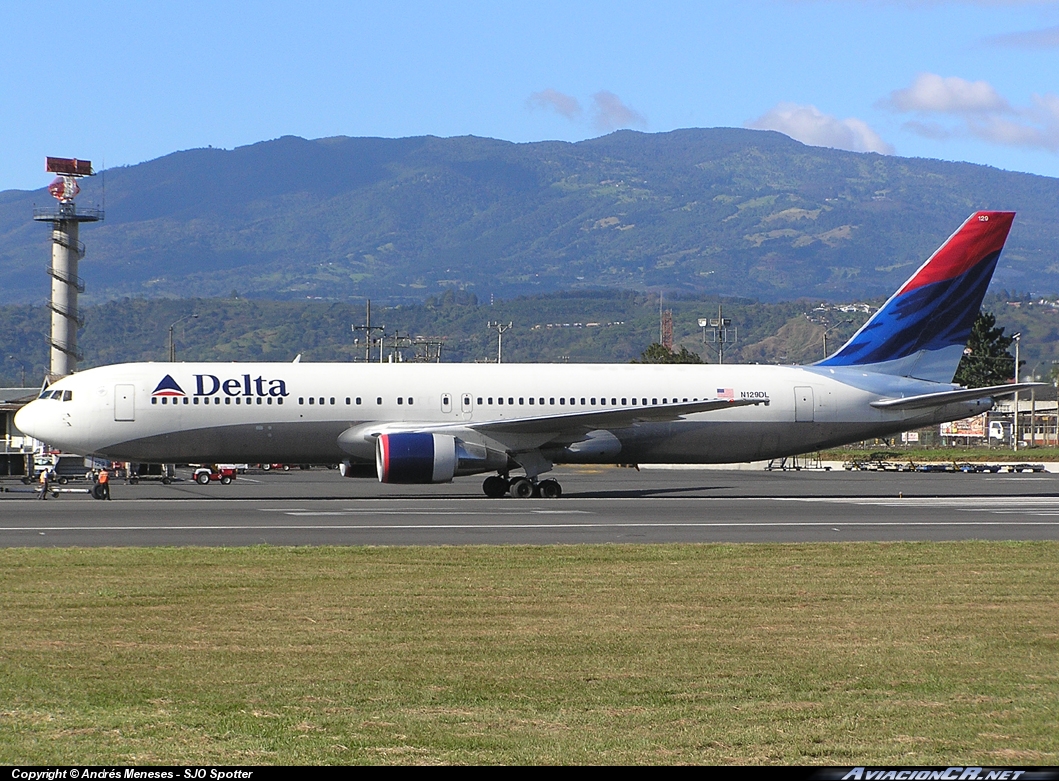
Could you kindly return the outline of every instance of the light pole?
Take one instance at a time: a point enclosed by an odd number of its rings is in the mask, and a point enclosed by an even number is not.
[[[823,345],[823,356],[825,360],[828,356],[827,343],[827,335],[832,331],[841,326],[854,322],[853,319],[846,319],[825,329],[822,335]]]
[[[505,325],[499,322],[490,321],[486,324],[488,328],[497,330],[498,334],[498,353],[497,362],[499,365],[502,361],[502,336],[505,331],[509,330],[513,325],[513,321]]]
[[[1013,451],[1018,452],[1018,427],[1019,395],[1017,390],[1014,395],[1014,402],[1013,425],[1012,429]],[[1012,337],[1015,343],[1016,354],[1015,357],[1014,381],[1017,386],[1019,375],[1019,357],[1021,332],[1017,332]]]
[[[20,367],[21,373],[20,387],[25,387],[25,368],[24,364],[20,361],[13,355],[9,355],[7,358],[18,363]]]
[[[174,332],[175,326],[189,319],[195,319],[200,316],[197,314],[192,314],[181,318],[176,321],[169,326],[169,362],[175,362],[176,358],[175,355]]]

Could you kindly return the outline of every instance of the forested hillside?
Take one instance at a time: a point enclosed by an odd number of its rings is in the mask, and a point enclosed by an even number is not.
[[[180,297],[192,296],[346,300],[363,295],[390,302],[416,302],[450,288],[474,292],[482,301],[563,290],[614,289],[737,296],[773,301],[808,296],[832,300],[887,295],[975,208],[1013,209],[1020,212],[996,276],[998,287],[1046,293],[1059,291],[1059,180],[967,164],[854,153],[803,145],[775,132],[733,129],[695,129],[656,134],[622,131],[580,143],[550,142],[519,144],[473,137],[279,139],[230,150],[198,148],[87,179],[79,203],[106,206],[106,222],[82,228],[88,254],[80,269],[88,284],[87,303],[127,296]],[[51,202],[45,190],[0,192],[0,303],[38,303],[48,295],[49,230],[31,220],[32,206]]]
[[[174,337],[178,360],[247,361],[289,361],[301,354],[304,361],[364,360],[364,348],[350,326],[364,324],[364,306],[341,302],[226,299],[125,299],[88,308],[79,346],[86,357],[80,368],[130,361],[166,361],[170,324],[176,323]],[[387,356],[392,350],[394,336],[443,340],[442,361],[496,360],[497,333],[486,326],[491,321],[514,324],[504,335],[504,362],[623,362],[636,359],[647,346],[659,339],[659,301],[656,295],[618,291],[554,294],[480,303],[473,294],[448,292],[414,305],[372,306],[372,322],[385,328]],[[825,330],[830,353],[839,347],[882,301],[841,309],[815,301],[760,303],[745,299],[689,298],[663,301],[663,306],[673,312],[675,343],[701,355],[709,363],[718,360],[714,343],[704,343],[698,317],[716,317],[719,304],[735,330],[725,354],[725,362],[808,363],[821,359]],[[23,368],[29,384],[38,384],[46,373],[48,313],[44,306],[0,305],[0,386],[18,385]],[[1024,371],[1047,377],[1059,355],[1059,310],[1055,303],[991,294],[985,303],[1009,334],[1021,330]],[[400,350],[405,361],[415,359],[415,347]],[[376,346],[371,359],[379,360]]]

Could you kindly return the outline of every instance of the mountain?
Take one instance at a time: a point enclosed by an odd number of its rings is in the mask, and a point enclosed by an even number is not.
[[[624,131],[577,143],[551,142],[520,144],[473,137],[277,139],[231,150],[195,148],[84,180],[80,205],[103,205],[105,183],[106,222],[81,228],[88,255],[81,265],[89,302],[123,297],[245,296],[276,299],[360,297],[413,302],[452,287],[502,297],[588,288],[656,289],[677,293],[745,296],[764,300],[862,298],[889,294],[973,209],[1015,209],[1019,214],[995,280],[997,287],[1046,293],[1059,291],[1059,180],[968,164],[855,153],[804,145],[775,132],[720,128],[653,134]],[[32,206],[51,202],[44,190],[0,192],[0,303],[39,302],[48,295],[49,231],[31,220]]]

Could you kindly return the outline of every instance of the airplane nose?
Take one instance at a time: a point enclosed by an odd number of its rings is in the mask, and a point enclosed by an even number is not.
[[[16,412],[14,419],[15,428],[24,434],[35,439],[46,441],[46,432],[42,430],[43,418],[40,401],[33,401]]]

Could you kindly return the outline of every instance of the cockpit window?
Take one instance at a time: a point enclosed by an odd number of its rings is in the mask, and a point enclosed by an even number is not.
[[[72,390],[67,390],[63,392],[62,400],[65,402],[72,400]]]
[[[45,390],[44,389],[38,398],[43,399],[50,398],[51,394],[51,390]]]
[[[60,399],[62,395],[62,390],[56,390],[51,394],[51,398],[54,399]]]

